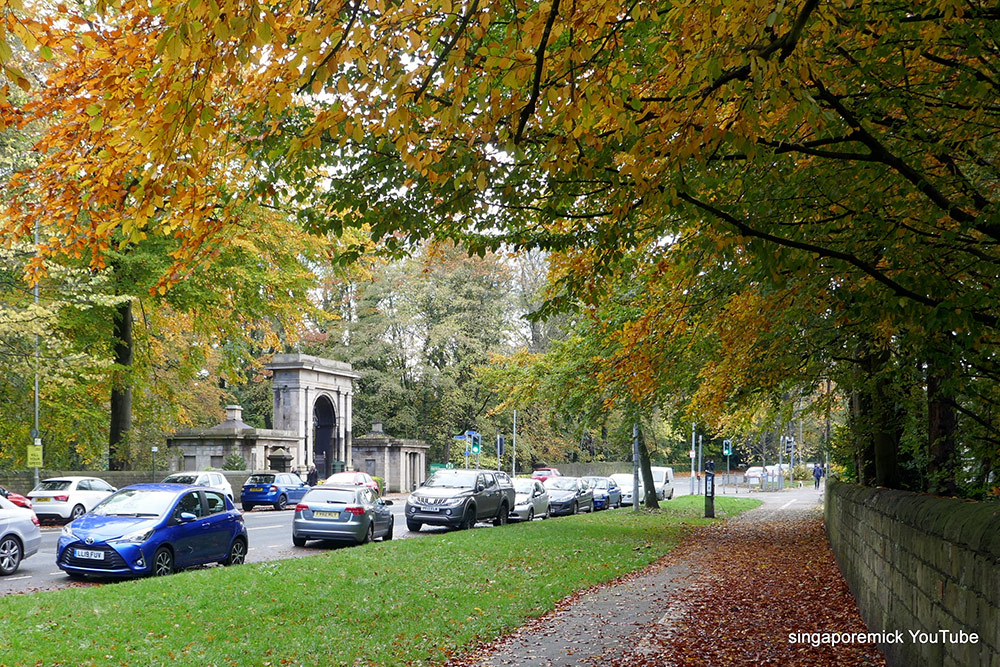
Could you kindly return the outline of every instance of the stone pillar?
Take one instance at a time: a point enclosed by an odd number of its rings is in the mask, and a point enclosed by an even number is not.
[[[345,461],[348,468],[352,467],[352,434],[353,422],[352,418],[353,412],[353,391],[346,392],[345,411],[345,430],[346,436],[345,441]]]

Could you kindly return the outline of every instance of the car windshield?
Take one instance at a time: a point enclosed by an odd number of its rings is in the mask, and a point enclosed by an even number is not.
[[[347,504],[355,502],[356,492],[348,490],[330,489],[317,488],[308,492],[303,499],[303,502],[319,502],[331,504]]]
[[[164,483],[189,484],[196,484],[197,479],[197,475],[187,474],[183,475],[172,475],[163,480]]]
[[[475,472],[463,471],[438,471],[426,481],[425,486],[430,487],[457,488],[470,488],[474,487],[477,476]]]
[[[562,490],[568,490],[573,491],[577,489],[578,484],[578,480],[573,478],[557,477],[553,477],[548,479],[544,482],[544,486],[549,489]]]
[[[61,491],[69,489],[72,483],[70,480],[44,480],[34,489],[37,491]]]
[[[589,477],[585,479],[591,487],[600,489],[604,489],[608,488],[608,480],[605,478]]]
[[[652,471],[652,475],[655,482],[664,482],[666,479],[666,471]]]
[[[356,475],[352,472],[345,472],[343,473],[336,473],[327,478],[326,483],[356,484]]]
[[[175,492],[140,489],[125,489],[110,496],[96,506],[91,513],[99,515],[112,516],[156,517],[161,516],[168,511],[177,495]]]
[[[274,480],[275,476],[272,474],[256,474],[250,476],[245,484],[271,484]]]
[[[619,486],[631,488],[633,484],[633,476],[631,475],[619,474],[611,475],[611,479],[615,481]]]
[[[515,492],[518,493],[529,494],[533,492],[534,486],[533,480],[529,479],[520,478],[513,481]]]

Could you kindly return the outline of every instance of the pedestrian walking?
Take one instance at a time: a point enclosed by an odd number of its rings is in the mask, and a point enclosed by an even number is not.
[[[825,472],[820,463],[816,463],[813,470],[813,474],[815,482],[815,488],[817,491],[820,487],[820,479],[824,476]]]
[[[316,486],[318,479],[318,473],[314,464],[310,464],[310,466],[307,475],[306,483],[310,486]]]

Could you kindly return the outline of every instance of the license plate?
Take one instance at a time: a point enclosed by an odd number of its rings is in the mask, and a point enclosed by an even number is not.
[[[439,507],[431,506],[427,506],[422,508],[424,512],[440,512],[440,508]]]
[[[47,502],[51,500],[50,498],[46,497],[40,497],[32,499],[35,502]]]
[[[263,491],[263,488],[259,487],[251,487],[249,490],[252,492],[259,492]]]
[[[98,560],[104,560],[105,555],[103,551],[95,550],[75,549],[75,554],[77,558],[91,559]]]
[[[326,518],[335,519],[339,518],[339,512],[321,511],[314,511],[313,516],[317,518]]]

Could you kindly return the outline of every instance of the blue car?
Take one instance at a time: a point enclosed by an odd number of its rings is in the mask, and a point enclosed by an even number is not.
[[[299,476],[293,473],[265,472],[251,474],[243,486],[241,493],[241,506],[244,511],[249,511],[258,505],[270,505],[277,510],[286,510],[290,504],[293,508],[305,495],[312,488],[305,484]]]
[[[243,564],[248,550],[248,533],[241,514],[222,491],[205,487],[161,483],[132,485],[119,490],[101,502],[88,513],[65,526],[58,542],[56,554],[56,565],[74,579],[90,575],[105,577],[130,577],[150,575],[165,575],[184,568],[214,562],[226,565]]]

